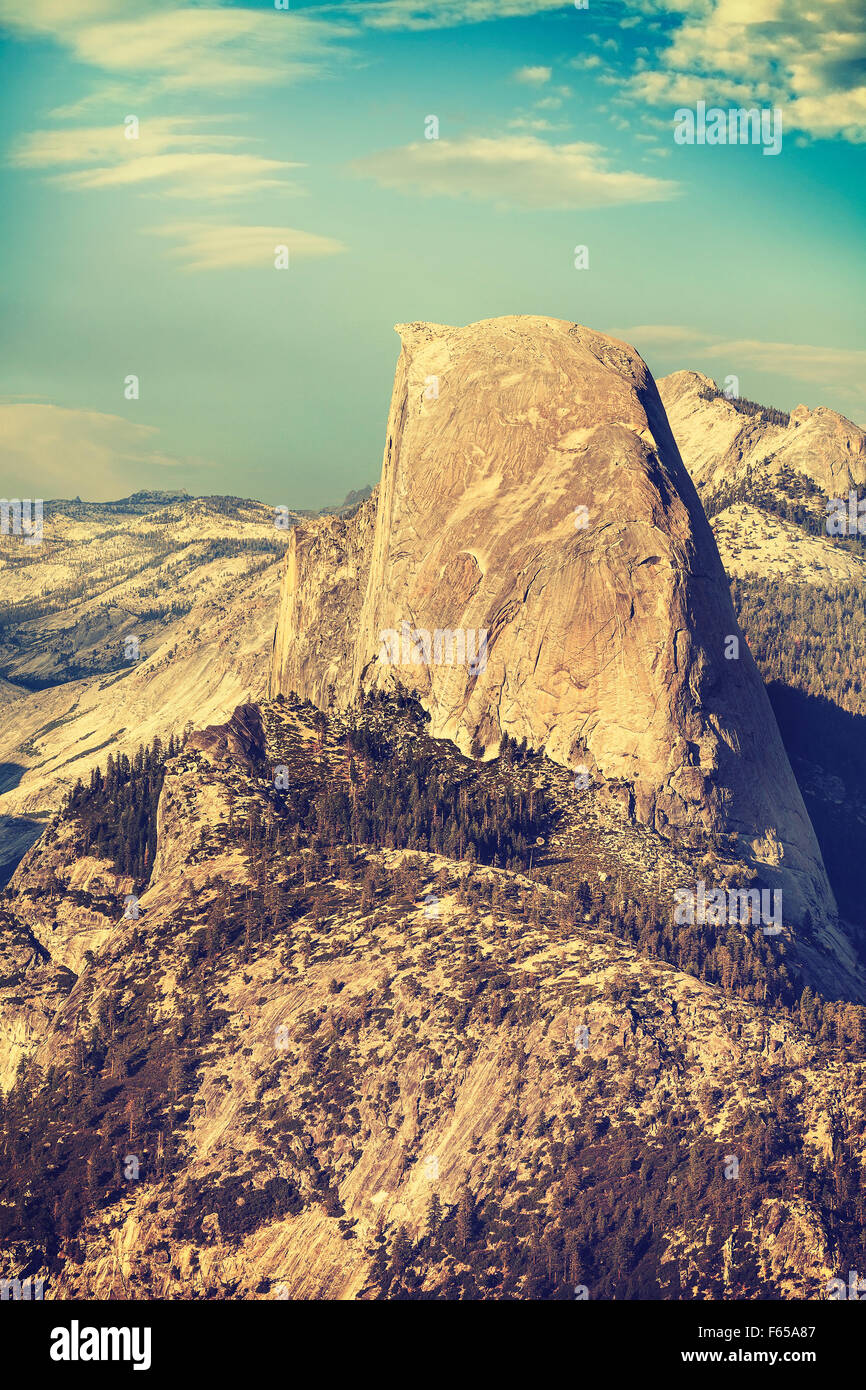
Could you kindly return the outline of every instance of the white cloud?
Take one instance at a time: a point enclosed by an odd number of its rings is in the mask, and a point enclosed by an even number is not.
[[[543,117],[528,115],[519,115],[508,122],[508,128],[532,132],[547,132],[565,129],[563,123],[555,124]]]
[[[866,350],[754,339],[719,341],[707,333],[681,325],[640,325],[616,331],[616,336],[633,344],[642,355],[647,347],[670,351],[680,349],[693,359],[722,364],[724,371],[740,375],[747,370],[777,375],[831,391],[839,398],[845,397],[853,403],[847,409],[861,410],[866,402]]]
[[[543,85],[550,81],[552,74],[552,68],[543,66],[524,66],[516,71],[514,75],[516,81],[530,85]]]
[[[780,373],[811,384],[857,391],[862,399],[866,399],[863,383],[866,376],[866,350],[840,349],[811,344],[798,344],[744,339],[716,344],[704,350],[706,357],[736,364],[729,369],[735,371],[739,363],[755,370]]]
[[[34,132],[24,138],[11,154],[10,163],[21,168],[54,169],[71,164],[91,166],[53,174],[53,180],[70,189],[100,189],[125,186],[164,184],[174,196],[215,198],[228,197],[270,187],[292,188],[285,179],[289,170],[305,167],[301,164],[271,159],[231,149],[246,141],[215,129],[195,133],[189,122],[170,118],[142,119],[137,139],[127,139],[121,121],[106,127],[67,128]]]
[[[274,226],[226,225],[197,222],[171,224],[152,229],[154,234],[173,239],[178,243],[169,253],[187,270],[211,270],[245,268],[274,269],[277,246],[288,246],[290,264],[296,260],[327,257],[344,252],[345,246],[334,239],[290,228]]]
[[[0,403],[0,444],[3,456],[3,486],[8,496],[117,496],[129,490],[130,478],[139,478],[141,486],[152,486],[152,470],[202,467],[201,461],[173,458],[159,448],[159,430],[110,414],[65,408],[36,402],[6,402]]]
[[[65,28],[107,17],[120,11],[133,16],[138,10],[136,0],[0,0],[0,21],[13,32],[56,35]]]
[[[333,6],[337,11],[371,28],[380,29],[420,31],[484,22],[491,20],[526,17],[545,12],[565,8],[574,9],[572,0],[363,0],[363,2]]]
[[[288,81],[320,72],[334,52],[334,41],[355,32],[340,21],[269,8],[257,9],[218,5],[205,8],[148,4],[146,12],[129,0],[106,4],[99,0],[70,0],[69,4],[45,0],[0,0],[0,13],[15,33],[47,33],[70,48],[76,59],[109,74],[146,74],[152,91],[214,88],[224,91]]]
[[[416,191],[425,195],[466,196],[518,207],[541,209],[593,208],[633,202],[652,202],[670,199],[678,192],[678,184],[630,171],[611,170],[600,147],[587,143],[550,144],[531,135],[493,138],[469,137],[453,141],[420,142],[359,158],[349,167],[363,176],[372,177],[384,187]]]
[[[673,6],[687,11],[653,64],[636,73],[629,82],[630,95],[639,101],[675,106],[703,99],[714,105],[730,102],[739,105],[769,104],[782,108],[784,127],[818,137],[841,137],[854,142],[866,141],[866,28],[863,24],[862,0],[826,0],[810,5],[801,0],[694,0],[694,4]],[[647,3],[644,8],[657,11],[662,6]]]
[[[138,139],[127,139],[121,119],[108,126],[68,127],[32,132],[24,137],[13,151],[10,162],[16,166],[33,168],[117,161],[146,154],[150,156],[177,149],[205,149],[244,142],[241,136],[228,136],[220,130],[197,132],[191,128],[191,121],[164,117],[153,117],[140,121]]]
[[[172,181],[171,194],[176,197],[209,198],[233,197],[263,188],[289,187],[282,176],[285,170],[299,166],[243,154],[187,154],[177,153],[138,158],[116,166],[78,171],[58,176],[56,181],[71,189],[95,189],[153,183],[164,180]]]

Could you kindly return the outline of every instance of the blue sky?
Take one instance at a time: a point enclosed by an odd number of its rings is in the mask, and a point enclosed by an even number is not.
[[[241,494],[288,506],[317,507],[378,476],[398,342],[393,323],[423,319],[456,324],[507,313],[551,314],[632,340],[657,375],[686,366],[739,380],[740,394],[783,407],[824,404],[865,422],[862,245],[866,87],[862,25],[854,0],[674,0],[674,4],[509,0],[360,0],[342,4],[136,4],[118,0],[0,0],[4,89],[0,104],[0,178],[3,182],[0,485],[3,495],[110,497],[148,486]],[[756,146],[676,145],[673,112],[700,100],[711,106],[779,106],[784,146],[775,158]],[[274,246],[289,246],[289,270],[274,267]],[[589,247],[589,269],[575,270],[574,246]],[[139,377],[139,399],[126,399],[124,382]],[[439,119],[439,140],[424,138],[430,115]],[[128,116],[138,119],[138,139],[126,139]]]

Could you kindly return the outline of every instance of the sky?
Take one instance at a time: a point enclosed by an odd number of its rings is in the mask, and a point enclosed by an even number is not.
[[[587,0],[364,0],[197,4],[150,0],[0,0],[0,256],[0,494],[104,500],[151,488],[257,497],[273,505],[317,509],[378,478],[399,342],[392,325],[421,319],[450,325],[521,312],[573,320],[634,343],[657,377],[685,367],[737,382],[740,395],[782,408],[825,405],[866,423],[863,259],[866,45],[858,0]],[[783,145],[775,156],[758,144],[678,143],[674,132],[696,105],[779,110]]]

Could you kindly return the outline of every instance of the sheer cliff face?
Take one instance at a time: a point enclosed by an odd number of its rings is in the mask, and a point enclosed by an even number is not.
[[[284,564],[278,621],[274,639],[270,678],[270,696],[295,690],[323,707],[335,700],[344,703],[351,692],[353,646],[368,575],[376,508],[375,493],[347,520],[329,516],[293,529]]]
[[[715,542],[677,450],[652,376],[633,348],[569,322],[512,316],[455,329],[423,323],[399,327],[402,340],[372,536],[370,515],[298,528],[287,560],[270,687],[323,701],[330,684],[339,702],[363,686],[401,683],[416,689],[432,717],[432,733],[467,747],[475,734],[489,748],[507,731],[569,767],[585,764],[596,777],[630,783],[637,818],[659,830],[696,826],[738,833],[746,857],[767,868],[765,879],[784,888],[786,915],[825,918],[835,910],[819,851],[757,670],[737,627]],[[486,658],[476,670],[446,638],[436,650],[436,631],[487,636]],[[724,657],[728,637],[739,637],[739,658]],[[363,602],[356,589],[370,547]],[[395,643],[405,624],[422,638]],[[424,632],[431,634],[431,661],[424,660]]]

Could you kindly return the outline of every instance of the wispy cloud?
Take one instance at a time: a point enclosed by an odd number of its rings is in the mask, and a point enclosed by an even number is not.
[[[203,7],[149,4],[146,13],[128,0],[107,4],[100,0],[33,0],[0,0],[0,17],[15,33],[47,33],[68,47],[80,62],[110,74],[147,74],[149,91],[216,89],[222,92],[292,80],[320,73],[337,53],[335,42],[356,31],[337,19],[268,8],[255,9],[220,5]]]
[[[671,345],[676,346],[696,343],[707,344],[710,340],[706,333],[680,325],[640,325],[615,331],[616,337],[638,346],[640,342],[648,342],[655,346]]]
[[[866,399],[863,382],[866,375],[866,351],[854,349],[834,348],[819,345],[740,339],[716,344],[705,350],[707,356],[724,362],[741,363],[750,368],[770,372],[778,372],[809,383],[858,391],[862,399]]]
[[[69,28],[120,13],[132,16],[138,11],[136,0],[0,0],[0,21],[13,32],[27,34],[38,33],[57,35]],[[156,8],[160,0],[154,0],[152,8]]]
[[[282,176],[287,169],[300,166],[244,154],[183,154],[179,153],[140,158],[114,166],[80,171],[59,176],[56,181],[71,189],[98,189],[154,183],[167,180],[172,183],[172,196],[190,198],[217,198],[237,196],[264,188],[289,187]]]
[[[111,162],[144,154],[151,156],[178,149],[189,150],[217,148],[244,143],[244,137],[227,135],[221,130],[196,130],[191,120],[163,117],[154,117],[141,121],[137,139],[127,139],[121,120],[107,126],[67,127],[31,132],[23,138],[10,156],[10,163],[23,167],[37,168],[63,165]]]
[[[574,9],[572,0],[363,0],[359,2],[328,7],[370,28],[379,29],[419,31],[453,27],[493,20],[525,17],[559,9]]]
[[[235,149],[245,140],[213,129],[197,133],[188,122],[169,118],[143,119],[136,139],[127,139],[121,123],[106,127],[67,128],[34,132],[24,138],[9,158],[16,167],[55,170],[52,180],[69,189],[102,189],[116,187],[167,185],[173,196],[221,198],[271,187],[290,188],[285,178],[289,170],[305,167],[298,163],[266,158]],[[84,166],[73,170],[62,168],[73,164]]]
[[[356,159],[350,167],[358,174],[373,178],[383,187],[420,192],[425,195],[462,196],[493,201],[503,205],[540,209],[594,208],[634,202],[653,202],[671,199],[678,191],[678,184],[630,171],[612,170],[600,146],[585,143],[551,144],[529,134],[492,138],[468,137],[460,140],[419,142]]]
[[[9,488],[7,495],[101,497],[120,494],[130,487],[152,485],[153,469],[187,469],[202,466],[202,461],[182,459],[167,454],[161,449],[158,429],[107,413],[70,409],[33,401],[24,403],[0,402],[0,442],[2,446],[4,486]]]
[[[543,117],[531,114],[520,114],[508,121],[509,128],[528,132],[550,132],[567,128],[563,123],[554,123]]]
[[[774,374],[849,397],[856,403],[853,408],[861,411],[866,403],[866,350],[830,347],[813,344],[753,339],[736,339],[720,341],[705,332],[681,325],[640,325],[616,331],[616,336],[633,344],[642,353],[648,348],[657,348],[669,354],[674,349],[689,355],[690,365],[696,360],[723,364],[725,371],[740,375],[747,370]]]
[[[345,245],[332,238],[281,226],[221,225],[202,222],[182,222],[151,229],[153,234],[174,240],[177,244],[168,252],[185,269],[193,271],[245,268],[274,269],[277,248],[288,247],[290,261],[333,256],[346,250]]]

